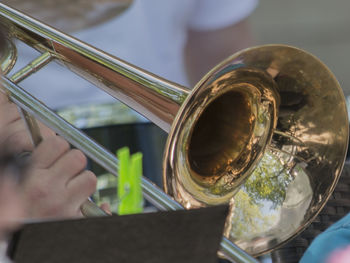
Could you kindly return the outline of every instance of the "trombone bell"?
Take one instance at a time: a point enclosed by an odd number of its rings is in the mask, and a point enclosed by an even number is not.
[[[270,251],[291,239],[308,226],[325,204],[335,187],[342,169],[348,145],[348,120],[345,101],[342,91],[335,77],[325,65],[315,57],[297,48],[281,45],[266,45],[241,51],[226,60],[209,72],[198,84],[182,105],[170,131],[165,151],[164,164],[164,174],[165,190],[187,209],[222,203],[230,203],[231,211],[225,227],[225,236],[250,254],[256,256]]]
[[[199,206],[203,203],[211,205],[226,203],[234,196],[240,186],[246,179],[259,161],[277,123],[277,111],[279,103],[279,96],[277,92],[276,85],[269,74],[252,68],[242,68],[230,64],[220,69],[208,79],[199,84],[186,100],[183,107],[180,111],[181,121],[176,122],[178,126],[174,126],[169,136],[170,144],[165,152],[166,156],[164,178],[166,192],[173,196],[180,196],[185,191],[192,194],[180,202],[189,209],[192,199]],[[166,159],[171,156],[171,160]]]

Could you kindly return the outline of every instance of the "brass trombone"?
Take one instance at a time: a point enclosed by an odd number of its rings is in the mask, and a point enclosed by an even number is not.
[[[233,55],[214,68],[191,90],[156,76],[71,37],[3,4],[0,4],[0,19],[12,35],[39,51],[42,55],[10,78],[3,77],[3,85],[13,101],[23,109],[36,117],[60,134],[108,171],[116,175],[118,161],[114,156],[50,110],[15,84],[13,80],[21,80],[54,60],[91,82],[111,95],[142,114],[169,134],[164,156],[164,189],[172,198],[144,177],[142,183],[145,197],[160,209],[184,209],[230,202],[231,212],[225,228],[225,235],[221,244],[221,252],[230,260],[241,262],[256,262],[249,254],[256,256],[274,249],[302,231],[317,215],[334,189],[342,169],[348,144],[348,122],[345,100],[338,82],[325,65],[313,56],[299,49],[283,45],[269,45],[251,48]],[[3,71],[8,72],[14,63],[16,55],[13,46],[9,41],[8,59],[3,62]]]

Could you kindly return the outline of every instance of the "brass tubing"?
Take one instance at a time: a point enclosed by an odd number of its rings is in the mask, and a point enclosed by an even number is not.
[[[0,69],[2,73],[2,74],[6,74],[12,69],[16,62],[17,58],[17,51],[15,45],[8,39],[9,40],[5,40],[5,46],[3,49],[4,51],[2,55],[1,53],[0,64]]]
[[[45,52],[31,62],[27,65],[15,73],[10,77],[11,81],[12,81],[17,84],[25,79],[42,68],[43,67],[52,61],[53,57],[52,56],[49,52]]]
[[[2,77],[3,85],[12,101],[50,127],[72,144],[84,152],[89,157],[108,171],[116,176],[117,176],[118,164],[118,160],[114,155],[91,139],[76,128],[64,120],[39,101],[5,77]],[[142,177],[142,187],[145,198],[161,210],[176,210],[183,209],[183,207],[145,177]],[[221,251],[225,256],[228,259],[234,262],[257,262],[255,259],[224,237],[221,243]]]
[[[0,3],[0,15],[11,31],[10,33],[36,49],[40,52],[49,52],[54,56],[61,60],[55,60],[92,83],[138,112],[164,130],[168,132],[181,104],[190,92],[187,88],[159,77],[119,59],[78,40],[46,25],[12,8]]]

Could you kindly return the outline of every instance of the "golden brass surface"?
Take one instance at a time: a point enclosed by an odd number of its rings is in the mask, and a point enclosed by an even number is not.
[[[0,69],[2,74],[7,74],[14,66],[17,60],[17,50],[15,45],[10,40],[6,39],[4,43],[5,47],[3,49],[2,53],[0,53]]]
[[[235,54],[219,65],[205,76],[186,99],[179,111],[171,130],[165,152],[164,165],[165,190],[187,209],[222,203],[231,203],[231,213],[226,225],[225,234],[230,240],[252,255],[261,255],[279,246],[300,232],[309,224],[324,205],[335,186],[341,172],[348,143],[348,120],[344,97],[338,82],[326,66],[315,57],[297,48],[280,45],[268,45],[248,49]]]
[[[267,143],[271,137],[271,128],[276,125],[276,111],[279,100],[274,81],[267,73],[250,68],[239,68],[230,65],[221,68],[216,72],[212,72],[211,77],[207,80],[202,81],[186,100],[183,105],[186,105],[175,120],[175,124],[169,135],[169,139],[174,136],[174,140],[166,151],[164,180],[166,191],[173,196],[179,197],[179,201],[187,208],[191,207],[192,202],[199,202],[212,205],[227,202],[233,196],[240,185],[251,172],[251,168],[258,162]],[[191,197],[181,196],[184,188]],[[173,156],[171,160],[167,160],[168,156]]]
[[[344,96],[336,79],[326,66],[315,57],[300,49],[283,45],[265,45],[244,50],[228,58],[212,70],[191,90],[156,76],[54,29],[0,3],[0,17],[9,28],[10,33],[42,53],[48,52],[57,62],[93,83],[108,93],[139,112],[169,133],[164,156],[164,189],[173,199],[143,178],[142,185],[146,198],[162,209],[181,209],[181,205],[187,209],[225,203],[229,203],[231,207],[221,248],[225,255],[232,260],[254,262],[254,260],[235,246],[232,242],[252,255],[261,255],[279,246],[303,230],[313,219],[324,205],[334,189],[342,169],[348,144],[348,120]],[[12,91],[13,101],[22,102],[26,98],[26,110],[39,116],[44,123],[49,123],[68,140],[109,171],[115,175],[117,161],[114,156],[103,149],[58,118],[42,105],[17,91]],[[8,89],[16,87],[4,78],[4,84]]]

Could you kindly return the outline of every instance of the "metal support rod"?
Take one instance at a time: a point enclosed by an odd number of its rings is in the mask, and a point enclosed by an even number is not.
[[[89,157],[108,171],[116,176],[117,176],[118,164],[118,160],[114,155],[76,128],[67,122],[39,101],[5,77],[2,77],[3,85],[12,101],[50,127],[72,144],[83,151]],[[144,191],[145,198],[161,210],[177,210],[184,209],[183,207],[145,177],[142,177],[142,187]],[[234,262],[238,262],[257,263],[258,261],[254,258],[225,238],[222,239],[220,251],[230,260]]]
[[[53,58],[49,52],[45,52],[31,62],[27,65],[15,73],[9,79],[16,84],[17,84],[33,74],[42,68],[50,62],[51,62]],[[42,138],[39,127],[35,118],[33,117],[20,107],[17,107],[23,120],[24,121],[32,142],[35,147],[41,142]]]
[[[52,61],[53,57],[49,52],[45,52],[27,65],[11,76],[10,79],[13,83],[17,84],[33,74]],[[28,131],[31,140],[34,147],[38,146],[42,139],[40,129],[37,122],[35,118],[22,108],[18,106],[18,109]],[[89,199],[84,201],[84,202],[81,206],[81,211],[83,215],[87,217],[98,216],[104,216],[109,215]]]
[[[45,52],[39,56],[15,73],[10,77],[11,81],[17,84],[25,79],[42,68],[50,62],[52,61],[53,57],[50,52]]]

